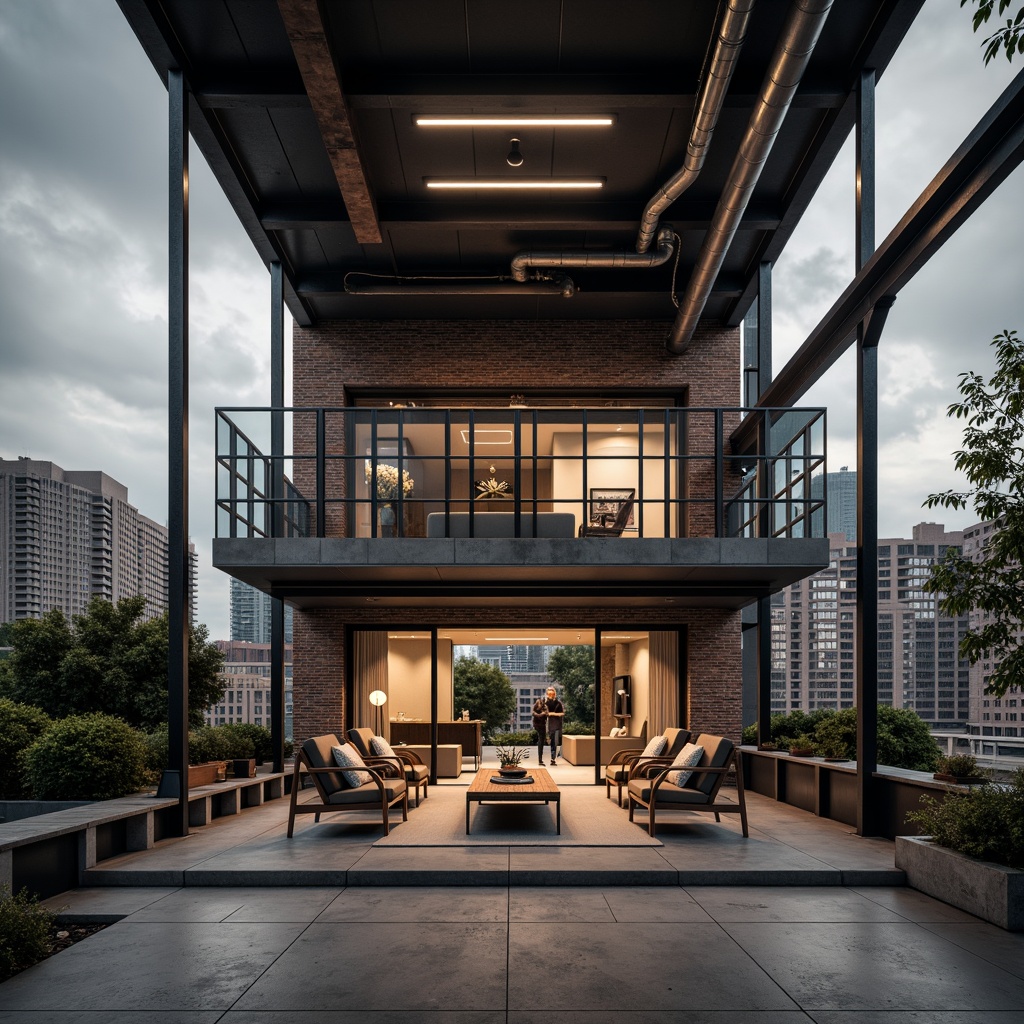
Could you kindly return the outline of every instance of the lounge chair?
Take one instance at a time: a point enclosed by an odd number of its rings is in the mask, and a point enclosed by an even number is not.
[[[348,737],[360,754],[368,764],[387,764],[395,767],[406,781],[415,798],[415,806],[419,807],[421,788],[423,798],[428,797],[429,769],[414,752],[403,750],[393,750],[393,754],[379,754],[373,750],[374,732],[368,728],[353,728],[348,731]]]
[[[584,524],[579,527],[578,537],[621,537],[631,515],[635,500],[632,493],[620,506],[614,518],[610,516],[601,516],[601,525],[592,525]]]
[[[321,814],[345,811],[377,811],[381,812],[385,835],[389,835],[389,808],[400,801],[404,820],[408,821],[408,788],[404,778],[385,778],[381,768],[368,766],[363,769],[371,775],[371,781],[355,786],[350,785],[335,762],[331,748],[342,745],[336,734],[328,734],[305,740],[296,756],[291,787],[287,837],[292,838],[296,814],[315,813],[315,821],[319,822]],[[298,796],[305,773],[310,777],[316,794],[314,799],[299,803]]]
[[[605,766],[606,798],[610,798],[610,791],[613,784],[617,788],[617,805],[622,806],[622,790],[628,783],[631,768],[640,760],[645,747],[617,751]],[[689,730],[671,727],[665,730],[664,735],[666,742],[663,753],[652,759],[643,759],[643,764],[653,759],[658,763],[670,764],[677,754],[690,739],[691,735]]]
[[[656,822],[656,810],[679,810],[714,813],[716,821],[721,822],[720,813],[736,813],[740,815],[743,837],[749,837],[743,786],[741,757],[739,749],[727,738],[701,733],[694,742],[703,749],[703,755],[682,787],[677,786],[667,780],[679,768],[660,764],[647,764],[638,766],[627,784],[630,822],[634,820],[634,811],[637,806],[647,807],[649,813],[648,830],[651,837],[655,836]],[[726,776],[735,767],[737,790],[737,802],[722,802],[717,798]]]

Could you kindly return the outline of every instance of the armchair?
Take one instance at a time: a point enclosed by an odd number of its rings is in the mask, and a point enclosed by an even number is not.
[[[415,798],[414,806],[419,807],[421,795],[424,800],[428,795],[429,769],[413,751],[395,750],[388,743],[387,750],[382,752],[374,749],[374,734],[370,728],[353,728],[348,731],[348,737],[367,764],[386,765],[397,772],[399,776],[404,778]]]
[[[629,779],[631,769],[640,761],[644,748],[618,751],[608,762],[605,769],[606,798],[610,798],[611,785],[616,785],[618,806],[622,807],[622,791]],[[669,763],[690,739],[691,734],[689,730],[671,727],[665,730],[664,735],[666,743],[662,754],[657,755],[657,761]],[[645,758],[643,764],[651,759]],[[643,729],[646,731],[646,721]]]
[[[408,821],[408,794],[406,782],[401,778],[385,778],[380,768],[368,766],[364,770],[371,775],[371,781],[355,786],[349,785],[342,771],[334,762],[332,748],[341,745],[341,741],[333,733],[305,740],[295,758],[290,799],[287,836],[292,839],[295,815],[313,813],[318,823],[322,813],[375,810],[381,812],[385,835],[389,835],[389,808],[401,801],[403,821]],[[312,780],[315,798],[300,803],[297,798],[305,774]]]
[[[589,525],[585,523],[580,526],[578,532],[578,537],[620,537],[628,522],[634,506],[635,499],[632,493],[629,498],[621,504],[613,520],[608,524],[606,519],[611,517],[603,517],[600,526]]]
[[[627,783],[630,822],[634,820],[634,811],[637,806],[647,807],[649,813],[648,832],[655,837],[656,821],[656,810],[677,810],[714,813],[716,822],[721,822],[720,813],[739,813],[744,839],[749,836],[745,804],[740,750],[729,739],[701,733],[694,742],[703,748],[703,755],[681,788],[668,781],[669,776],[680,769],[663,763],[665,759],[639,766]],[[737,802],[719,801],[718,795],[726,776],[734,767],[736,776]]]

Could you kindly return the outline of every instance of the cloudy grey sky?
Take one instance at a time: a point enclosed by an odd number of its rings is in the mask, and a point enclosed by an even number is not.
[[[112,0],[1,0],[0,19],[0,457],[33,456],[72,469],[101,469],[128,485],[130,500],[153,519],[166,519],[166,92]],[[989,339],[1004,327],[1024,328],[1019,237],[1024,175],[1019,169],[901,295],[888,320],[881,350],[881,535],[906,535],[917,521],[937,518],[959,528],[972,520],[922,511],[921,502],[930,491],[956,485],[950,462],[960,434],[943,416],[961,370],[990,371]],[[194,147],[191,171],[191,530],[200,554],[200,615],[214,638],[227,637],[227,581],[209,565],[213,523],[213,407],[269,403],[269,277]],[[928,0],[911,36],[878,88],[878,241],[882,240],[1014,75],[1004,58],[985,69],[967,12],[954,0]],[[846,148],[775,271],[775,368],[793,353],[853,275],[853,156]],[[829,406],[829,468],[855,464],[852,357],[848,353],[805,398],[804,404]]]

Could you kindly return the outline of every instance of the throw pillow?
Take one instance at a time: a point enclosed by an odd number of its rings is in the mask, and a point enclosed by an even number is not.
[[[615,738],[625,733],[625,728],[615,727],[610,730],[609,735],[611,738]]]
[[[664,752],[666,745],[666,739],[664,735],[659,735],[652,738],[642,752],[642,757],[655,757],[659,756]]]
[[[704,747],[691,743],[686,743],[673,762],[671,768],[689,769],[698,765],[704,753]],[[670,773],[667,777],[667,781],[676,786],[682,787],[693,773],[688,770],[678,770]]]
[[[351,744],[346,743],[340,746],[332,746],[332,753],[336,764],[341,768],[357,769],[366,767],[362,758]],[[349,786],[356,787],[371,782],[373,777],[368,771],[350,770],[340,772]]]
[[[371,740],[370,748],[373,754],[385,757],[396,757],[395,751],[387,740],[381,736],[374,736]]]

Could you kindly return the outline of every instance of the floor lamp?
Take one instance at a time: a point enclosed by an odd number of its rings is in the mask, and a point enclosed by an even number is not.
[[[374,706],[375,710],[374,714],[375,734],[379,736],[383,734],[383,713],[382,708],[387,700],[387,694],[383,691],[378,689],[373,691],[369,694],[369,701]]]

